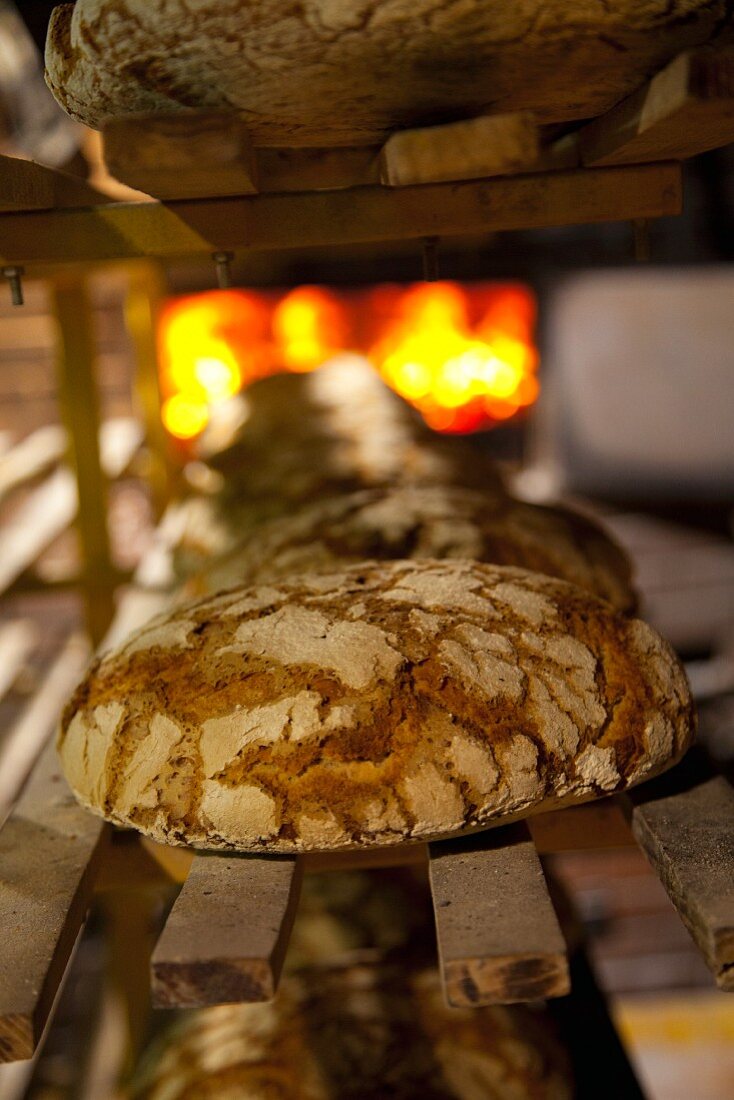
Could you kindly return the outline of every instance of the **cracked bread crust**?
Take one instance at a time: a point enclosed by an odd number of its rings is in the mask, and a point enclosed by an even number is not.
[[[616,609],[631,613],[636,605],[629,560],[622,549],[595,523],[565,508],[539,506],[451,486],[377,489],[322,501],[258,527],[257,535],[211,563],[185,585],[183,594],[192,599],[244,583],[257,584],[276,582],[290,575],[331,572],[368,558],[381,560],[462,558],[518,567],[566,580],[610,602]]]
[[[343,146],[381,143],[391,130],[504,111],[532,110],[543,123],[589,118],[611,107],[683,49],[694,47],[723,31],[729,22],[726,0],[542,0],[463,2],[459,0],[436,0],[418,5],[408,0],[305,0],[290,5],[274,0],[81,0],[54,9],[46,47],[46,79],[53,94],[69,115],[98,128],[111,118],[142,112],[173,113],[192,108],[240,112],[256,146]]]
[[[203,848],[281,853],[372,847],[441,838],[621,790],[669,767],[686,751],[693,734],[692,704],[684,673],[668,645],[643,622],[626,618],[573,585],[516,569],[461,561],[365,563],[339,574],[292,578],[277,585],[234,589],[159,617],[93,665],[65,710],[58,743],[65,773],[80,802],[111,821],[136,828],[159,841]]]
[[[400,966],[355,965],[306,972],[283,979],[276,1000],[265,1004],[227,1005],[187,1014],[156,1042],[132,1091],[133,1100],[200,1100],[247,1097],[251,1100],[330,1100],[335,1097],[358,1097],[362,1100],[416,1100],[472,1100],[505,1097],[514,1100],[571,1100],[574,1091],[567,1057],[546,1011],[519,1006],[496,1006],[465,1009],[449,1008],[444,1004],[437,974],[427,970],[407,975]]]
[[[317,500],[379,486],[456,485],[503,497],[507,494],[496,464],[466,441],[439,437],[428,429],[416,411],[387,387],[368,363],[345,357],[306,375],[282,374],[258,380],[248,388],[246,397],[250,412],[234,443],[206,461],[225,481],[219,493],[188,501],[186,526],[174,551],[174,567],[180,577],[196,571],[209,559],[230,550],[262,523]]]
[[[233,445],[207,459],[208,464],[225,478],[222,500],[258,502],[275,497],[288,502],[310,500],[329,491],[349,492],[372,486],[399,484],[461,484],[504,493],[504,486],[495,462],[464,440],[443,438],[430,430],[415,409],[388,387],[368,362],[346,356],[307,374],[281,374],[256,381],[245,391],[250,413]]]

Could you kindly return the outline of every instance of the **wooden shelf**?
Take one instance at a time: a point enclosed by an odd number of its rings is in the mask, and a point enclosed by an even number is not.
[[[681,213],[680,160],[734,141],[734,50],[708,47],[680,55],[612,110],[547,144],[531,113],[521,111],[470,118],[445,125],[394,132],[381,147],[256,148],[248,132],[246,119],[233,112],[189,111],[179,114],[124,117],[106,124],[104,150],[109,168],[119,182],[142,191],[160,201],[114,202],[82,181],[26,161],[0,158],[0,262],[11,265],[89,262],[145,257],[168,258],[225,251],[300,248],[440,236],[480,235],[503,231],[668,216]]]
[[[482,235],[502,231],[677,215],[682,206],[681,173],[677,164],[573,170],[397,188],[377,186],[331,191],[142,203],[117,203],[97,208],[0,215],[0,260],[6,264],[79,263],[145,257],[169,258],[222,251],[287,249],[442,236]]]
[[[332,865],[369,865],[429,859],[441,971],[450,1003],[468,1005],[564,996],[568,988],[569,963],[563,937],[536,853],[640,843],[722,989],[729,989],[734,963],[734,892],[731,888],[732,852],[730,830],[734,793],[724,778],[679,766],[673,773],[627,796],[537,816],[528,822],[429,846],[352,854],[331,860]],[[48,1014],[88,906],[108,827],[74,803],[49,748],[41,755],[28,786],[0,834],[0,926],[11,949],[13,963],[0,974],[0,1058],[29,1058]],[[195,855],[184,887],[169,917],[152,959],[152,986],[156,1004],[171,1007],[266,999],[274,994],[297,905],[300,875],[323,864],[325,859],[288,860],[209,853]],[[113,644],[165,606],[167,593],[134,587],[126,594],[105,645]],[[178,527],[176,509],[171,510],[138,577],[166,577],[165,563]],[[39,862],[56,867],[52,894],[38,872]],[[48,732],[54,719],[45,706],[41,726]],[[59,710],[63,693],[55,692],[50,708]],[[35,739],[40,750],[48,733]]]

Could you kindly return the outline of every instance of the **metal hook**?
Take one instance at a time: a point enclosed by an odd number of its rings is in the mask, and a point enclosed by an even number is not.
[[[8,281],[10,287],[12,304],[15,306],[22,306],[24,303],[24,297],[22,281],[24,270],[23,266],[6,266],[2,268],[2,274]]]
[[[222,251],[211,254],[216,267],[217,284],[220,289],[226,289],[232,287],[231,270],[231,263],[234,258],[234,253],[229,251]]]

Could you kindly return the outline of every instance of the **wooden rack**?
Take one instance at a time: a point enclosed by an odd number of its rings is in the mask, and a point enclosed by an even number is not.
[[[233,116],[207,114],[126,120],[111,125],[104,136],[108,166],[118,180],[153,195],[158,201],[112,202],[86,185],[27,163],[0,159],[0,253],[4,264],[45,265],[145,257],[168,258],[241,249],[272,249],[467,234],[678,214],[682,205],[680,160],[734,140],[734,83],[730,53],[682,55],[609,114],[546,145],[531,118],[504,116],[393,135],[382,149],[253,150],[242,122]],[[642,847],[723,990],[734,990],[733,790],[722,778],[686,769],[626,797],[559,811],[460,840],[383,854],[429,862],[442,978],[450,1003],[469,1005],[560,996],[569,986],[568,953],[543,874],[541,857],[551,851],[635,843]],[[0,1061],[28,1058],[38,1043],[92,896],[110,835],[109,827],[76,805],[60,773],[51,744],[44,747],[0,834],[0,922],[5,954],[0,979]],[[269,998],[276,987],[297,902],[300,875],[320,860],[196,854],[152,958],[152,985],[158,1005],[187,1006]],[[0,588],[8,586],[75,511],[74,487],[60,470],[34,492],[1,558]],[[24,737],[41,750],[67,689],[80,671],[83,650],[75,642],[62,656],[46,695],[41,692],[25,717]],[[167,603],[167,593],[146,589],[140,581],[166,564],[166,521],[158,545],[123,601],[106,642],[119,640]],[[1,637],[11,667],[29,644],[17,623]],[[0,488],[14,484],[13,466],[0,458]]]
[[[118,181],[160,201],[115,202],[80,181],[27,162],[0,159],[0,258],[5,265],[38,265],[147,257],[168,258],[226,251],[312,247],[373,241],[460,235],[626,219],[647,219],[680,213],[682,199],[679,161],[734,140],[734,64],[732,51],[707,49],[679,56],[637,92],[598,119],[551,141],[526,113],[490,116],[391,135],[383,147],[304,149],[254,149],[244,121],[234,114],[190,111],[179,115],[123,118],[108,124],[103,136],[107,168]]]
[[[428,860],[442,978],[449,1003],[467,1006],[558,997],[569,990],[569,954],[546,883],[540,858],[554,851],[640,844],[722,990],[734,990],[734,837],[734,792],[726,780],[689,761],[687,766],[628,795],[532,817],[528,821],[447,842],[352,855],[307,856],[296,859],[178,851],[144,842],[147,850],[185,880],[151,959],[153,1003],[160,1007],[186,1007],[268,999],[275,993],[297,905],[301,874],[317,868]],[[4,965],[0,980],[0,1060],[29,1058],[41,1035],[104,863],[111,828],[77,805],[61,775],[52,743],[41,754],[28,782],[0,834],[0,928],[5,932]],[[84,651],[73,647],[74,658],[66,656],[45,701],[25,723],[40,750],[65,695],[81,668]],[[106,644],[113,644],[167,605],[169,593],[137,584],[124,597]],[[154,546],[138,573],[139,578],[166,578],[169,545],[181,523],[180,505],[163,520]]]

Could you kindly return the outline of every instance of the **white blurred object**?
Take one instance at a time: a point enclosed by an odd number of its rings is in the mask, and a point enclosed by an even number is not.
[[[6,155],[33,160],[54,167],[68,163],[79,147],[81,128],[64,114],[45,85],[41,57],[32,38],[15,5],[6,0],[0,0],[0,152]]]
[[[639,514],[630,513],[603,516],[605,525],[630,556],[634,564],[635,581],[642,598],[641,614],[679,650],[685,653],[710,650],[729,666],[734,656],[734,544],[726,538],[673,524]],[[722,682],[729,675],[718,665],[705,673],[698,669],[700,695],[709,695],[731,689]],[[720,684],[715,693],[712,687],[712,677]]]
[[[537,499],[569,492],[624,498],[684,499],[700,493],[710,499],[734,498],[734,273],[728,266],[661,270],[653,268],[582,274],[563,282],[548,305],[548,335],[544,359],[544,389],[533,418],[529,465],[520,479],[524,494]]]

